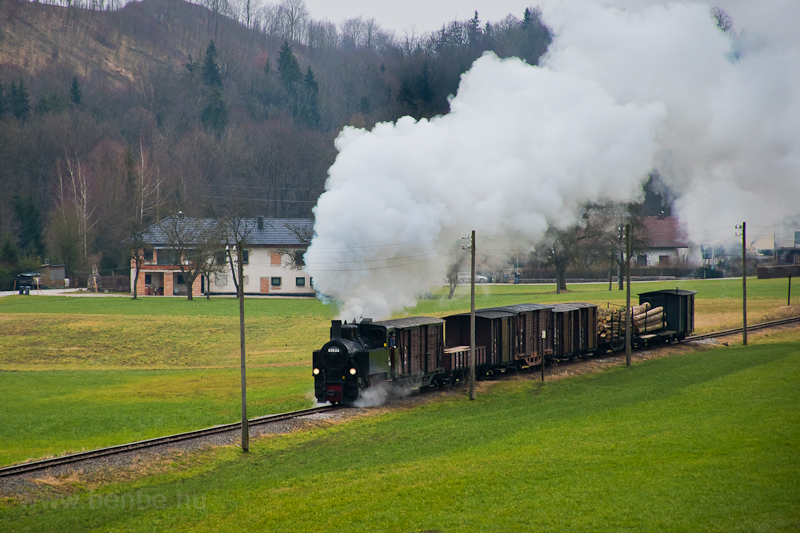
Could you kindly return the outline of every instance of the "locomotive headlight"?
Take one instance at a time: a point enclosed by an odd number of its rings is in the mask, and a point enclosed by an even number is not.
[[[313,371],[313,375],[319,375],[320,371],[319,368],[314,368]]]
[[[355,368],[351,368],[349,371],[350,375],[356,375],[356,371],[357,372]]]

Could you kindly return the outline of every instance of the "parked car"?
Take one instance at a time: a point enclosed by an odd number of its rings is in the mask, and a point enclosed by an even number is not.
[[[16,286],[18,290],[20,295],[25,294],[29,294],[30,290],[36,288],[41,275],[38,273],[22,273],[17,276]]]
[[[457,279],[458,283],[470,283],[470,272],[459,272]],[[475,278],[475,283],[489,283],[489,277],[481,275],[476,273]]]

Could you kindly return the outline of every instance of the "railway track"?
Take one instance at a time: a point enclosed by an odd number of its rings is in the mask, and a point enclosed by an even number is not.
[[[102,457],[174,443],[226,432],[241,429],[241,421],[167,436],[144,440],[51,458],[14,465],[0,468],[0,477],[17,475]],[[257,417],[248,420],[248,425],[251,427],[339,409],[339,406],[323,406],[319,407],[279,414]]]
[[[240,429],[242,424],[238,422],[193,431],[145,440],[52,458],[9,466],[0,468],[0,477],[11,476],[32,472],[92,459],[179,442]],[[341,406],[323,406],[304,410],[252,418],[247,422],[251,427],[334,410]],[[688,342],[712,338],[722,337],[742,333],[743,327],[704,334],[688,336],[684,341]],[[800,317],[792,317],[748,326],[748,331],[752,331],[800,322]]]
[[[747,326],[748,331],[754,331],[762,329],[766,329],[783,325],[791,324],[800,322],[800,316],[776,320]],[[743,333],[743,327],[715,332],[699,335],[694,335],[686,337],[685,342],[721,337]]]

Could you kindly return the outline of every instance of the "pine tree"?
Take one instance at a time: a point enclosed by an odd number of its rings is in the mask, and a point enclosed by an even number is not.
[[[286,40],[280,49],[278,61],[278,71],[285,88],[291,92],[295,89],[295,84],[299,83],[303,78],[302,74],[300,70],[298,61],[291,49],[291,47]]]
[[[313,127],[317,126],[319,122],[319,117],[317,101],[318,93],[318,85],[312,71],[309,65],[303,84],[304,97],[299,110],[300,118],[306,124]]]
[[[213,88],[207,99],[207,103],[201,114],[201,121],[206,128],[214,132],[217,136],[221,136],[227,126],[228,118],[228,112],[226,103],[219,88]]]
[[[78,77],[73,77],[72,81],[70,85],[70,109],[72,109],[80,107],[82,100],[82,90],[77,78]]]
[[[221,73],[217,60],[217,50],[214,42],[212,39],[207,48],[201,72],[203,80],[206,86],[213,88],[221,88],[223,84]]]
[[[31,107],[30,98],[28,94],[28,90],[25,86],[25,82],[21,77],[18,85],[12,81],[11,84],[11,93],[9,96],[9,105],[11,111],[18,120],[25,122],[31,113]]]
[[[12,112],[17,119],[23,122],[26,121],[30,113],[30,107],[29,94],[22,78],[20,78],[19,84],[17,87],[12,81],[11,92],[11,108]]]

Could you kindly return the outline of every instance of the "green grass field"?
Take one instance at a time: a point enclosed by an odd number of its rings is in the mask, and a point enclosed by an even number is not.
[[[190,302],[182,298],[142,298],[136,301],[122,297],[8,296],[0,300],[0,465],[147,438],[238,420],[240,416],[238,303],[233,298],[196,299]],[[245,301],[246,321],[249,413],[250,417],[307,407],[313,404],[310,353],[325,343],[333,310],[314,299],[252,299]],[[735,327],[741,323],[741,280],[711,280],[633,284],[632,293],[676,286],[698,291],[696,331]],[[607,284],[569,285],[569,292],[556,296],[553,285],[479,285],[475,305],[485,307],[525,302],[585,301],[602,305],[624,305],[625,291],[607,290]],[[780,312],[786,297],[786,280],[749,280],[748,290],[751,323]],[[460,285],[453,299],[448,301],[445,288],[420,302],[406,314],[442,316],[469,309],[469,287]]]
[[[7,531],[230,531],[314,532],[318,531],[391,532],[526,532],[539,530],[736,531],[797,531],[800,527],[800,417],[796,408],[800,399],[800,331],[769,336],[768,342],[673,356],[558,381],[501,381],[488,384],[473,403],[462,392],[412,408],[383,411],[348,422],[254,441],[247,456],[233,448],[212,449],[189,459],[180,456],[166,472],[94,488],[75,483],[64,497],[42,501],[7,502],[0,506],[0,522]]]

